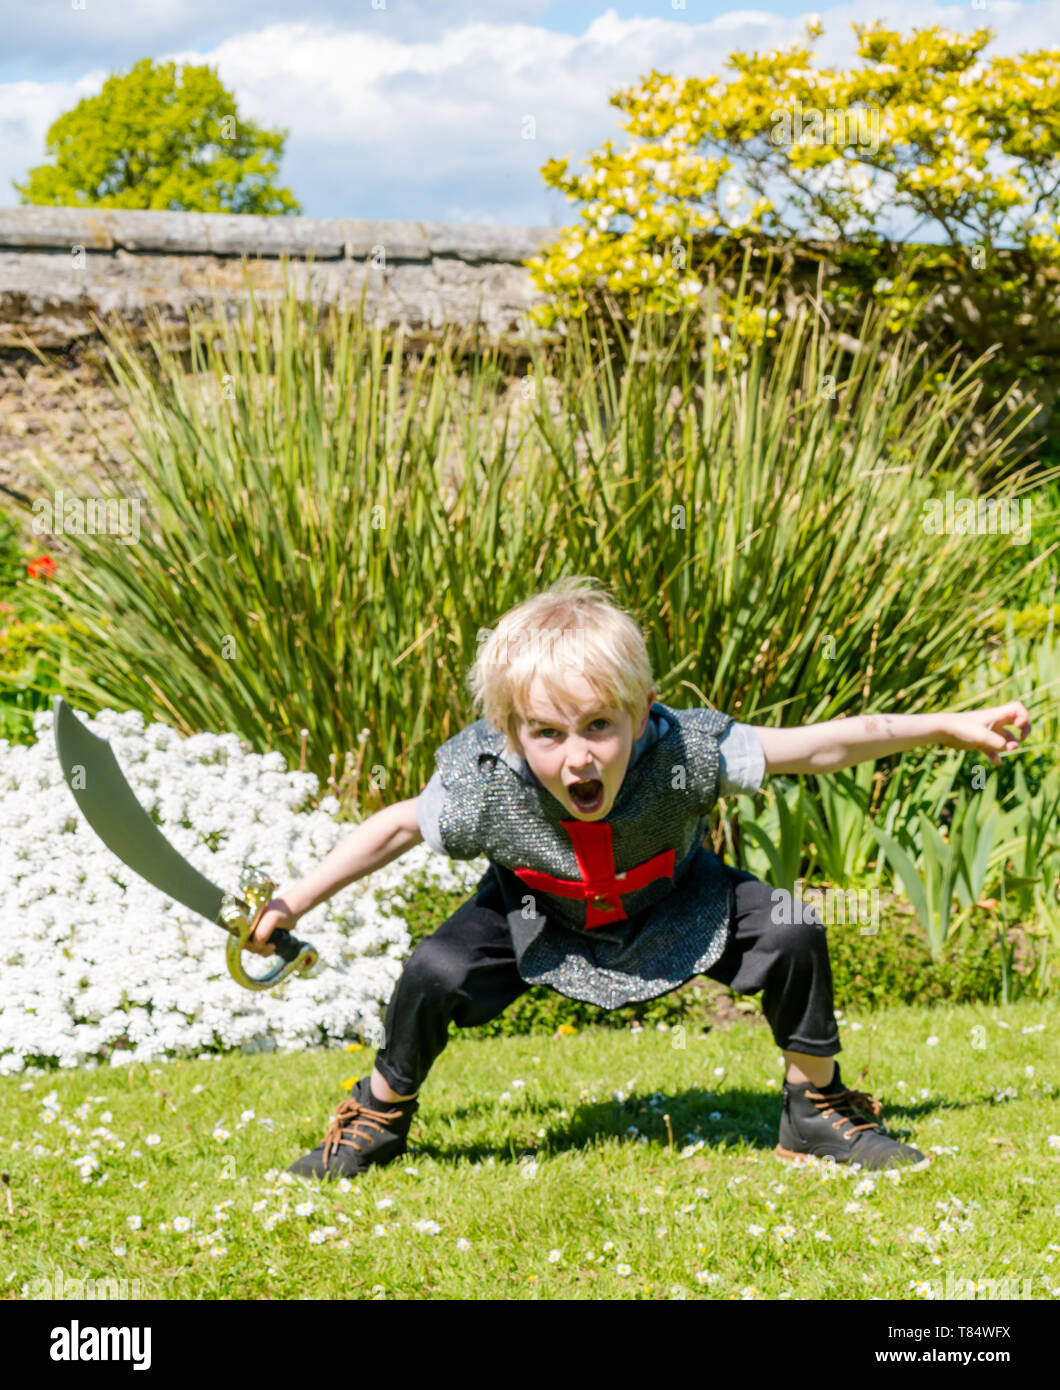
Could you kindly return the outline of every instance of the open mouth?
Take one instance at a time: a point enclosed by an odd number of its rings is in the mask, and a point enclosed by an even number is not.
[[[602,808],[604,798],[604,790],[603,783],[598,779],[587,779],[569,785],[569,791],[573,802],[580,811],[590,813]]]

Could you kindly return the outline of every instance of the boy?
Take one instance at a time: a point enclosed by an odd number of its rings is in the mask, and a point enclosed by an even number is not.
[[[373,814],[303,879],[277,894],[260,916],[251,949],[270,955],[268,937],[347,885],[396,858],[421,839],[452,858],[490,860],[472,898],[411,952],[387,1008],[384,1041],[371,1072],[338,1107],[323,1142],[288,1168],[299,1176],[338,1177],[390,1162],[404,1152],[420,1086],[447,1041],[449,1020],[464,1028],[491,1020],[534,983],[608,1009],[667,993],[699,973],[742,993],[763,992],[763,1010],[787,1064],[777,1155],[797,1163],[815,1155],[872,1169],[928,1166],[929,1158],[885,1133],[879,1100],[842,1085],[826,933],[807,907],[797,912],[791,896],[721,862],[703,843],[718,794],[758,790],[764,773],[823,773],[928,743],[984,750],[993,764],[1018,745],[1004,725],[1029,732],[1029,714],[1020,702],[972,713],[861,716],[790,729],[744,726],[709,708],[679,710],[656,702],[647,650],[637,624],[584,578],[569,578],[507,612],[482,646],[468,681],[484,716],[436,750],[437,769],[421,795]]]

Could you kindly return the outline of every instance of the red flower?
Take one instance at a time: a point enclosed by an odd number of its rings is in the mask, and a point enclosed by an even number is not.
[[[46,577],[54,574],[57,568],[56,563],[50,556],[46,555],[27,563],[27,572],[30,579],[42,576]]]

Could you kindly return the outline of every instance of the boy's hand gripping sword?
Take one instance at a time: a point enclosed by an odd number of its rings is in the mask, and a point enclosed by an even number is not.
[[[166,839],[130,788],[108,742],[89,731],[60,696],[53,703],[56,745],[64,776],[88,824],[121,861],[158,889],[230,933],[226,954],[229,972],[245,989],[260,990],[272,987],[294,973],[305,973],[318,961],[317,950],[280,929],[271,938],[281,962],[262,977],[250,977],[243,969],[241,955],[265,906],[270,900],[277,885],[252,866],[244,869],[239,880],[242,896],[224,892],[190,865]]]

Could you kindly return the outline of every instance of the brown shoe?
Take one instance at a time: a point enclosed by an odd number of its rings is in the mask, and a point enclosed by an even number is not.
[[[350,1097],[337,1105],[330,1127],[321,1144],[288,1167],[288,1172],[300,1177],[335,1178],[361,1173],[374,1166],[384,1166],[407,1151],[407,1136],[412,1117],[419,1108],[416,1099],[392,1104],[380,1101],[371,1094],[368,1076],[358,1081]]]

